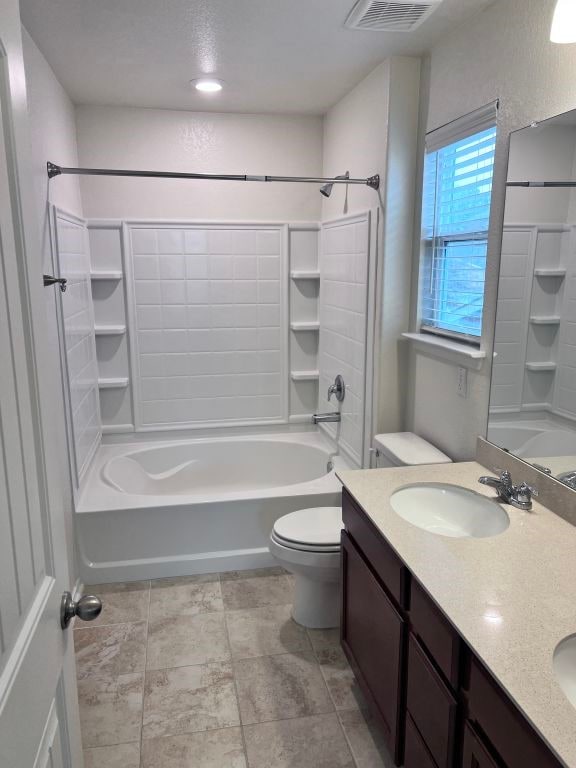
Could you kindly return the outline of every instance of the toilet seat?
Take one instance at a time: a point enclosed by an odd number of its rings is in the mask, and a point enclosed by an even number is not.
[[[295,551],[316,553],[320,554],[325,553],[340,553],[340,545],[333,545],[323,546],[298,543],[283,539],[272,532],[270,537],[272,541],[287,549]]]
[[[342,518],[342,511],[340,507],[319,507],[300,510],[288,514],[278,519],[274,525],[271,538],[286,548],[302,551],[325,553],[340,552],[340,535],[343,527]]]

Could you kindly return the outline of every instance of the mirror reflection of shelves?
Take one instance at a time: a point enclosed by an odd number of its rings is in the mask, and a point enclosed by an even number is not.
[[[317,410],[319,373],[318,366],[318,353],[320,324],[318,318],[320,277],[318,253],[319,249],[319,229],[317,224],[291,226],[289,234],[290,243],[289,254],[290,262],[289,309],[290,405],[290,420],[294,422],[311,420],[312,414]]]

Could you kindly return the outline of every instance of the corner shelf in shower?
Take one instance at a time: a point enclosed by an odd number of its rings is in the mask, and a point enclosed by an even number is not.
[[[537,268],[534,270],[534,274],[536,277],[555,278],[564,278],[566,274],[566,269],[562,268]]]
[[[95,325],[95,332],[96,336],[115,336],[124,335],[126,332],[126,325],[101,324],[99,325]]]
[[[289,273],[292,280],[320,280],[320,274],[319,270],[293,270]]]
[[[112,378],[99,378],[98,383],[99,389],[124,389],[128,387],[129,379],[126,377],[116,377]]]
[[[552,362],[526,362],[525,366],[528,371],[533,372],[554,372],[557,367],[556,363]]]
[[[308,371],[291,371],[290,375],[292,380],[296,382],[303,381],[314,381],[319,379],[319,370],[310,370]]]
[[[318,331],[320,327],[319,321],[294,321],[290,323],[290,327],[292,331]]]
[[[560,324],[561,318],[558,316],[530,316],[530,323],[537,325],[556,325]]]
[[[90,272],[90,276],[91,280],[112,281],[120,281],[123,277],[123,272],[119,270],[95,270]]]

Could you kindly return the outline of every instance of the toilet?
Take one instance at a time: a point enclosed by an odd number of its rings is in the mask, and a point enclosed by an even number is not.
[[[334,628],[339,625],[340,540],[343,526],[341,507],[318,507],[298,510],[281,517],[275,523],[269,539],[269,552],[285,569],[295,575],[295,590],[292,614],[295,621],[303,626],[314,629]],[[376,435],[373,440],[373,449],[378,467],[406,466],[451,463],[451,459],[429,443],[413,433],[405,432]]]

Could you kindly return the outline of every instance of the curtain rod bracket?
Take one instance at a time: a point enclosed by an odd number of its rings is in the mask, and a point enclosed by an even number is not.
[[[61,175],[62,172],[60,167],[48,161],[47,164],[47,174],[49,179],[50,179],[56,176]]]
[[[366,181],[367,186],[375,190],[378,190],[380,186],[380,176],[379,174],[375,174],[375,175],[368,177]]]

